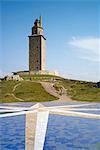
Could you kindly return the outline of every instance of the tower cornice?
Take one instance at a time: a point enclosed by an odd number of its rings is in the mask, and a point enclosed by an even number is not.
[[[37,37],[42,36],[46,41],[46,39],[43,35],[39,35],[36,34],[28,36],[29,37]]]

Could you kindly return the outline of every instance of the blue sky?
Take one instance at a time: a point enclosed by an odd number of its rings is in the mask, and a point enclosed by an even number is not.
[[[11,0],[13,1],[5,0],[1,0],[0,3],[0,75],[7,73],[15,71],[24,70],[28,70],[28,36],[31,35],[31,29],[34,23],[35,19],[41,15],[43,16],[43,22],[44,34],[46,38],[46,70],[57,71],[63,76],[67,78],[84,80],[93,81],[100,81],[100,44],[99,46],[100,38],[100,5],[99,1],[95,0],[70,0],[62,1],[58,0],[52,1],[45,1],[41,0],[36,1],[32,0]]]

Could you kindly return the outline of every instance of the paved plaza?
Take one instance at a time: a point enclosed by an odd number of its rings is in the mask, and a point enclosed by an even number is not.
[[[0,105],[0,135],[1,139],[0,148],[4,150],[17,150],[19,145],[20,146],[20,150],[53,150],[64,150],[69,149],[69,150],[73,148],[74,149],[91,149],[93,148],[98,150],[100,145],[100,136],[95,132],[99,133],[100,131],[100,104],[98,103],[72,102],[47,102],[45,103],[13,103],[9,104],[5,103]],[[92,134],[97,141],[92,139],[92,143],[86,144],[88,140],[91,136]],[[75,142],[75,138],[76,136],[78,141],[79,139],[79,142]],[[16,130],[19,131],[19,136],[16,132]],[[72,142],[73,144],[71,147],[69,146]],[[11,141],[12,139],[14,142],[13,144]],[[73,142],[72,138],[73,136],[74,140]],[[76,146],[80,145],[80,148]],[[12,131],[12,127],[13,129],[13,134]],[[4,134],[6,131],[6,135]],[[95,130],[96,127],[96,132]],[[82,133],[84,132],[85,134]],[[84,144],[81,143],[83,142]]]

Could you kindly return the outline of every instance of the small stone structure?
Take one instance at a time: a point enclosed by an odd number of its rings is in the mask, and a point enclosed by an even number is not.
[[[7,81],[11,80],[22,81],[24,79],[22,78],[18,75],[8,75],[3,78]]]

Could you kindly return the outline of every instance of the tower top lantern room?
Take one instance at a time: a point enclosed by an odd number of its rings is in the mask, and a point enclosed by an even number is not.
[[[33,35],[29,36],[29,71],[40,71],[45,70],[45,40],[46,40],[44,36],[43,35],[42,19],[42,16],[40,16],[39,20],[37,19],[35,20],[34,25],[32,28],[32,34]]]
[[[36,34],[41,35],[43,35],[42,20],[42,16],[41,15],[39,20],[37,19],[35,20],[34,25],[32,28],[32,35]]]

